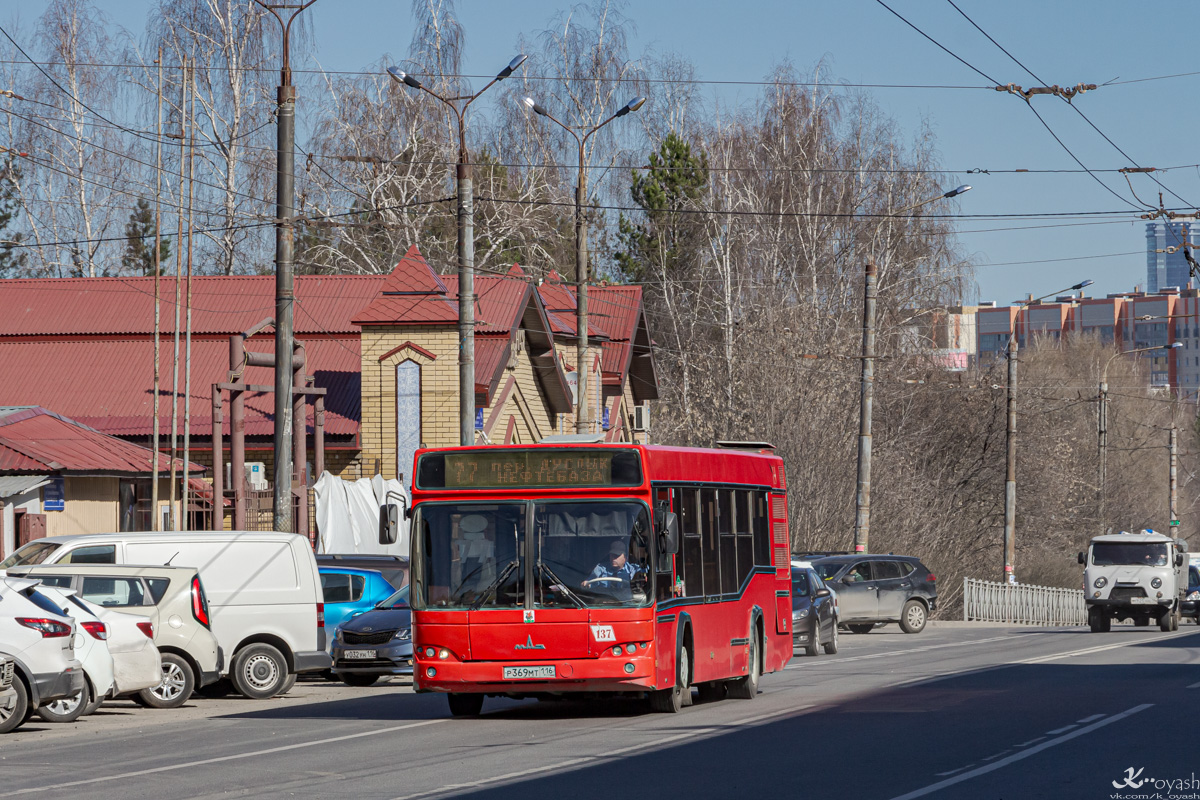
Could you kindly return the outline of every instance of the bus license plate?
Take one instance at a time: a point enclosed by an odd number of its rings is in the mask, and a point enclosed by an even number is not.
[[[1140,605],[1147,605],[1156,604],[1157,600],[1155,598],[1145,597],[1134,597],[1130,599],[1131,604]]]
[[[503,679],[532,679],[555,678],[555,667],[552,665],[548,666],[537,666],[503,667]]]
[[[346,650],[344,653],[344,658],[349,659],[376,659],[376,650]]]

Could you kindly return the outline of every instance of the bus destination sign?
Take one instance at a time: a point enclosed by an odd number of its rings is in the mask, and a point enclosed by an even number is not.
[[[537,449],[481,450],[425,454],[421,458],[418,483],[421,488],[467,489],[637,486],[641,483],[640,459],[635,451],[618,449]]]

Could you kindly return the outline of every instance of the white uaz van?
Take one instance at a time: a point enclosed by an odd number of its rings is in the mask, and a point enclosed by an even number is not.
[[[331,669],[332,664],[325,644],[323,598],[315,559],[307,540],[294,534],[275,532],[188,532],[94,534],[43,538],[28,543],[0,563],[0,568],[38,564],[89,563],[189,566],[198,569],[211,613],[211,629],[227,659],[223,672],[243,695],[260,700],[284,692],[292,685],[296,673]]]

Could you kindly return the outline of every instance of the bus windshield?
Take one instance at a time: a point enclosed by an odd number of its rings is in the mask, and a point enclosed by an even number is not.
[[[1123,565],[1166,566],[1168,562],[1167,542],[1095,542],[1092,547],[1092,565]]]
[[[483,504],[479,503],[432,503],[417,506],[413,528],[420,560],[413,568],[418,584],[414,599],[417,607],[458,609],[523,607],[524,600],[526,503]]]
[[[536,605],[557,607],[642,606],[649,604],[651,571],[649,518],[645,504],[629,501],[607,502],[576,502],[537,503],[534,510],[536,536],[534,561]]]

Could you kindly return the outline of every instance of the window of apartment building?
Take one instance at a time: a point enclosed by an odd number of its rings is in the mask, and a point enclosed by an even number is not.
[[[982,351],[995,351],[1005,349],[1007,345],[1009,334],[981,334],[979,338],[979,349]]]

